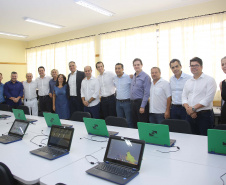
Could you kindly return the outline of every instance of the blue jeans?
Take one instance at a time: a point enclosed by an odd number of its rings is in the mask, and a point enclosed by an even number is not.
[[[192,131],[193,134],[202,135],[208,136],[207,135],[207,130],[213,128],[214,119],[213,112],[212,110],[208,111],[200,112],[197,113],[197,117],[194,119],[190,117],[192,116],[187,115],[186,118],[186,120],[190,123]]]
[[[91,114],[92,118],[99,119],[100,119],[100,103],[97,104],[97,105],[90,107],[88,107],[84,106],[84,112],[89,112]]]
[[[186,110],[182,105],[180,106],[172,105],[170,111],[170,119],[174,119],[185,120],[186,118],[186,114],[187,116]]]
[[[164,117],[164,113],[157,114],[155,113],[149,113],[149,122],[151,123],[160,124],[165,118]]]
[[[119,117],[126,118],[129,128],[133,128],[132,118],[131,113],[131,105],[130,101],[121,102],[117,100],[116,101],[116,107],[117,117]]]

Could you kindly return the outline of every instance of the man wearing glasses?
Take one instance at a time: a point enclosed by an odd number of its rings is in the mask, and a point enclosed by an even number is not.
[[[183,89],[185,84],[188,79],[192,78],[192,76],[182,72],[182,66],[180,60],[176,59],[172,59],[169,64],[171,69],[174,74],[170,79],[170,83],[172,99],[172,103],[170,111],[170,118],[172,119],[176,119],[185,120],[187,114],[185,109],[182,105],[182,95]]]
[[[213,113],[212,111],[213,103],[212,103],[216,92],[217,86],[215,80],[211,77],[207,75],[202,72],[203,67],[203,63],[201,59],[197,57],[196,57],[190,60],[190,69],[193,75],[193,78],[189,79],[185,84],[182,95],[182,103],[186,110],[187,114],[186,119],[191,125],[192,130],[193,134],[202,135],[207,135],[207,130],[213,126]]]

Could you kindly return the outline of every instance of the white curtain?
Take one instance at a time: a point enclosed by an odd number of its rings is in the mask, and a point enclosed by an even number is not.
[[[151,66],[157,66],[157,47],[156,26],[151,26],[147,27],[139,28],[129,30],[106,34],[101,35],[100,40],[101,47],[100,54],[100,59],[104,64],[106,70],[114,71],[116,63],[122,63],[124,66],[124,72],[128,74],[133,74],[134,72],[132,61],[136,58],[140,58],[143,62],[143,70],[150,75],[150,70]]]
[[[68,75],[70,71],[69,70],[68,63],[71,61],[75,61],[77,66],[77,69],[83,71],[85,66],[90,65],[93,69],[95,66],[95,54],[94,37],[89,37],[85,38],[77,39],[74,40],[62,42],[34,48],[28,49],[26,50],[27,64],[27,71],[33,73],[34,78],[38,77],[38,72],[37,70],[39,66],[44,66],[46,69],[46,75],[50,76],[50,73],[53,68],[58,69],[59,73],[63,74],[67,76]]]

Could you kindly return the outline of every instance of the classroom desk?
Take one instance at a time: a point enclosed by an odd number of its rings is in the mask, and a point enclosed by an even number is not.
[[[158,185],[164,185],[166,184],[173,185],[221,185],[222,183],[220,176],[226,172],[226,169],[192,163],[158,156],[150,155],[149,151],[145,145],[145,149],[143,159],[140,171],[140,174],[127,184],[132,185],[145,185],[149,184]],[[40,185],[54,185],[60,182],[69,185],[85,185],[94,184],[103,185],[114,184],[112,183],[93,176],[86,174],[86,170],[94,166],[87,162],[85,158],[82,159],[63,168],[45,176],[40,179]],[[99,160],[99,161],[103,161],[104,154],[105,150],[101,150],[93,154],[91,154]],[[93,158],[89,161],[95,161]],[[226,181],[226,177],[224,177],[225,182]]]
[[[62,123],[73,124],[74,130],[73,140],[71,146],[70,154],[55,160],[51,161],[45,159],[31,154],[28,152],[38,148],[38,146],[30,142],[33,137],[41,134],[41,130],[45,134],[49,134],[50,130],[47,126],[45,122],[43,117],[27,116],[29,118],[37,119],[38,121],[34,124],[30,124],[22,141],[17,142],[5,145],[0,143],[0,161],[6,164],[10,169],[15,179],[16,179],[25,184],[31,184],[38,183],[40,178],[43,176],[53,172],[75,162],[81,159],[86,155],[91,154],[100,150],[104,149],[107,145],[107,138],[97,136],[94,139],[103,141],[104,139],[106,142],[96,142],[85,139],[84,137],[89,138],[92,137],[88,135],[83,122],[79,122],[63,120],[61,121]],[[114,127],[108,126],[108,130],[119,131],[119,135],[122,135],[127,137],[136,133],[138,131],[135,129],[124,128]],[[12,116],[6,120],[0,121],[0,135],[8,132],[15,118]],[[32,140],[37,144],[41,144],[41,140],[48,137],[43,136],[39,136]],[[0,111],[0,114],[6,114],[6,112]],[[44,143],[48,142],[45,139]]]

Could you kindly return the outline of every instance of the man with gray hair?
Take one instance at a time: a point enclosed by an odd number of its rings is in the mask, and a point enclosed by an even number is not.
[[[25,81],[23,82],[24,92],[24,105],[28,107],[29,109],[30,115],[38,116],[38,106],[36,90],[38,87],[37,83],[36,81],[32,81],[33,77],[33,74],[31,73],[27,73],[26,76],[27,81]]]
[[[85,73],[77,70],[77,67],[74,61],[70,61],[72,62],[69,62],[69,68],[71,72],[68,76],[68,80],[67,82],[69,90],[68,88],[68,90],[70,101],[70,111],[71,115],[76,111],[84,111],[84,107],[81,98],[81,85],[82,81],[85,77]]]

